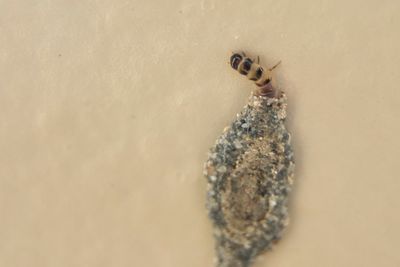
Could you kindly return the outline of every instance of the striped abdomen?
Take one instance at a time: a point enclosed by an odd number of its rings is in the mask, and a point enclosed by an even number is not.
[[[262,87],[268,84],[271,80],[271,72],[270,70],[266,70],[259,65],[258,63],[253,62],[253,60],[247,57],[243,54],[240,54],[236,53],[232,55],[230,59],[230,63],[233,69],[237,70],[240,74],[245,75],[246,75],[249,80],[255,81],[256,86]]]

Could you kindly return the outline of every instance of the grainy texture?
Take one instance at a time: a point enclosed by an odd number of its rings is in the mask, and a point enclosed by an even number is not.
[[[217,267],[240,267],[249,266],[255,256],[270,248],[272,244],[280,238],[283,229],[288,224],[287,199],[292,183],[294,165],[292,149],[290,145],[290,136],[285,127],[284,122],[286,115],[286,98],[283,93],[277,98],[271,98],[255,94],[251,95],[247,104],[243,110],[218,139],[210,154],[205,166],[205,172],[208,182],[208,201],[207,205],[210,217],[214,224],[214,234],[216,239]]]

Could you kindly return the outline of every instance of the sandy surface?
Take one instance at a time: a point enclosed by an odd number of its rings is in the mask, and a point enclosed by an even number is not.
[[[311,1],[217,1],[213,0],[191,1],[77,1],[73,0],[37,1],[2,0],[0,7],[0,266],[15,267],[97,267],[101,266],[198,267],[212,266],[214,251],[210,225],[205,210],[205,182],[202,176],[202,166],[208,150],[222,130],[241,109],[254,86],[227,65],[231,51],[243,50],[253,55],[260,55],[263,65],[270,66],[282,59],[282,64],[275,70],[277,86],[285,91],[289,99],[288,127],[292,133],[297,163],[295,188],[291,200],[291,224],[284,238],[275,249],[257,262],[255,266],[294,267],[309,266],[400,267],[399,243],[400,233],[399,157],[400,145],[400,74],[400,22],[398,1]]]

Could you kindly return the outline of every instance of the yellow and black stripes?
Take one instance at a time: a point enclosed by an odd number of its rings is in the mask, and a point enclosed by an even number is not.
[[[237,70],[240,74],[245,75],[251,80],[254,81],[257,86],[262,87],[270,83],[271,79],[271,71],[263,68],[257,63],[253,62],[253,60],[249,58],[243,53],[239,54],[240,53],[234,53],[230,59],[230,63],[233,69]]]

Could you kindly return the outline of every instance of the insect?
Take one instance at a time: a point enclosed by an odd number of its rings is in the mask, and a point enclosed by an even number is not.
[[[213,223],[217,257],[216,266],[221,267],[246,267],[251,265],[256,256],[269,249],[280,238],[284,228],[288,223],[287,200],[293,183],[294,161],[290,135],[286,129],[284,122],[286,117],[286,95],[272,86],[272,70],[278,65],[266,70],[249,58],[243,53],[234,53],[230,59],[230,65],[240,73],[255,81],[257,88],[250,96],[248,102],[244,108],[223,132],[209,152],[209,156],[205,164],[204,173],[207,180],[207,208],[211,219]]]
[[[273,97],[276,91],[272,90],[271,86],[272,74],[272,70],[277,67],[280,63],[280,61],[272,67],[268,69],[264,69],[263,67],[259,65],[259,57],[257,57],[257,64],[253,60],[246,56],[247,55],[243,52],[239,53],[233,53],[230,59],[230,64],[232,68],[236,70],[241,74],[246,75],[249,80],[255,81],[255,83],[260,89],[260,93],[266,95]]]

